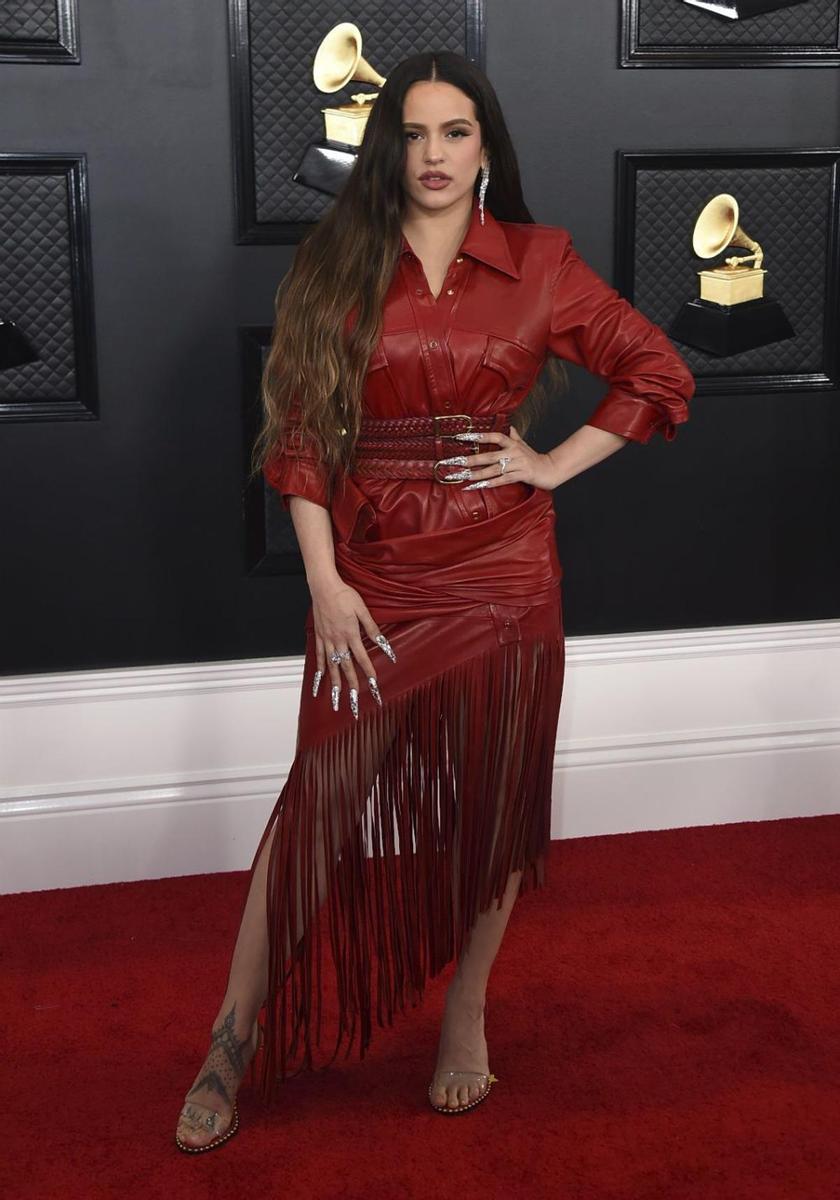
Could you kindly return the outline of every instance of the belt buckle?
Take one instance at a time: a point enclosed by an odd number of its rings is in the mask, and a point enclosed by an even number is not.
[[[458,432],[470,432],[473,428],[472,414],[454,414],[439,414],[433,416],[436,443],[444,438],[452,439],[455,435],[438,432],[438,422],[442,420],[449,420],[456,419],[465,420],[469,423],[467,428]],[[453,479],[441,478],[438,474],[438,467],[444,460],[439,459],[433,463],[433,474],[435,481],[443,483],[457,483],[462,481],[457,478]],[[444,464],[449,472],[453,472],[457,470],[452,464]],[[477,445],[472,453],[476,453],[480,450]],[[462,450],[466,453],[468,447],[464,446]]]

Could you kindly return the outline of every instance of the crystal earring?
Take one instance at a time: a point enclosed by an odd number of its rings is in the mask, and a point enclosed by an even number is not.
[[[479,198],[480,220],[482,227],[485,223],[485,210],[484,206],[486,193],[489,182],[490,174],[489,163],[482,166],[481,175],[481,181],[479,193]]]

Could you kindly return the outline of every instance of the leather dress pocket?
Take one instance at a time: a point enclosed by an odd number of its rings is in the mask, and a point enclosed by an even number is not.
[[[538,374],[541,364],[537,356],[528,349],[520,344],[491,334],[488,339],[482,362],[482,366],[491,370],[501,377],[504,383],[504,393],[524,392],[529,388]]]
[[[499,643],[504,644],[522,640],[522,633],[519,619],[529,612],[531,605],[516,605],[500,603],[490,603],[489,607]]]

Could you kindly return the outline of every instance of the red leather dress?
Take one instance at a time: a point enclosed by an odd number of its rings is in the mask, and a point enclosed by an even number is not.
[[[520,891],[542,884],[549,837],[553,760],[564,668],[560,581],[552,493],[521,482],[464,492],[464,484],[346,473],[331,500],[316,456],[275,455],[264,475],[284,500],[299,494],[331,510],[337,568],[343,580],[358,590],[397,656],[394,664],[367,635],[362,640],[376,669],[383,705],[377,705],[359,666],[359,719],[351,716],[344,679],[338,714],[331,707],[329,674],[312,697],[315,645],[310,607],[295,759],[256,853],[252,871],[273,832],[267,884],[270,960],[262,1089],[267,1100],[294,1061],[311,1068],[323,1018],[335,1031],[334,1051],[358,1037],[362,1055],[369,1042],[374,1016],[381,1025],[421,997],[425,981],[459,956],[476,916],[502,895],[510,872],[522,870]],[[436,299],[407,240],[386,299],[381,340],[371,358],[363,397],[366,417],[498,414],[496,427],[508,432],[508,418],[532,386],[548,353],[572,361],[609,380],[610,388],[586,423],[644,443],[658,431],[669,441],[686,418],[695,379],[666,336],[584,263],[563,227],[497,222],[488,211],[482,227],[476,202],[471,224]],[[437,458],[470,452],[464,443],[441,437]],[[323,942],[330,943],[330,983],[325,980]]]

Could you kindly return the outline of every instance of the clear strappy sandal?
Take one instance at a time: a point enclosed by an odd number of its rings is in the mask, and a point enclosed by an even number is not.
[[[219,1135],[202,1145],[191,1145],[181,1139],[176,1129],[175,1142],[179,1150],[189,1153],[200,1153],[218,1148],[235,1135],[239,1128],[239,1114],[237,1100],[235,1096],[230,1122],[227,1128]],[[208,1114],[200,1124],[213,1132],[221,1114],[207,1106],[186,1100],[179,1116],[191,1115],[189,1110],[194,1107],[205,1109]],[[257,1044],[249,1065],[251,1084],[255,1082],[255,1062],[257,1054],[264,1043],[264,1029],[262,1023],[258,1021],[258,1031]]]
[[[428,1090],[429,1103],[434,1110],[444,1115],[457,1115],[471,1110],[486,1099],[493,1083],[498,1082],[498,1078],[493,1074],[474,1071],[448,1071],[436,1069]],[[456,1088],[462,1084],[468,1087],[478,1082],[481,1089],[478,1096],[465,1103],[459,1103],[456,1107],[452,1108],[446,1105],[439,1105],[434,1102],[432,1095],[436,1084],[440,1087],[439,1080],[444,1077],[449,1081],[444,1086],[448,1088],[455,1082]],[[485,1015],[489,1005],[485,997],[483,1007]]]
[[[489,1093],[492,1084],[499,1081],[494,1074],[465,1071],[441,1071],[437,1070],[434,1077],[448,1076],[451,1084],[453,1077],[457,1077],[468,1086],[477,1080],[485,1082],[480,1084],[482,1090],[476,1098],[464,1104],[460,1104],[454,1108],[435,1104],[432,1098],[434,1080],[429,1086],[428,1096],[431,1107],[437,1112],[447,1115],[457,1115],[468,1111],[484,1101]]]

